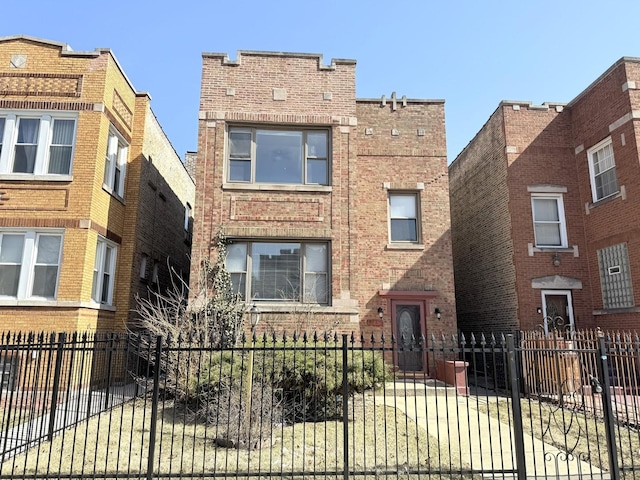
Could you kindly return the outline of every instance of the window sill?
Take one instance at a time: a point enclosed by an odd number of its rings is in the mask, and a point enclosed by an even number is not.
[[[640,312],[640,307],[633,306],[635,307],[618,308],[616,309],[611,309],[593,310],[592,314],[595,316],[599,316],[612,314],[635,313]]]
[[[107,185],[103,184],[103,190],[106,192],[118,201],[124,205],[126,205],[124,198],[119,195],[110,188]]]
[[[423,251],[425,248],[424,244],[404,243],[388,243],[385,248],[387,250],[418,250]]]
[[[0,174],[0,180],[5,181],[28,181],[57,182],[69,182],[73,181],[73,175],[52,175],[44,174],[40,175],[26,174],[11,174]]]
[[[222,188],[224,190],[264,191],[279,191],[302,192],[319,192],[328,193],[332,191],[332,187],[323,185],[309,185],[287,184],[272,184],[228,183],[223,183]]]
[[[325,314],[355,314],[359,313],[357,308],[342,306],[333,306],[312,304],[290,303],[284,304],[278,303],[260,302],[255,302],[261,313],[289,313],[298,314],[302,313]],[[250,304],[247,302],[248,309]]]
[[[579,257],[579,250],[577,245],[573,245],[572,247],[538,247],[533,245],[533,243],[528,243],[528,256],[533,257],[535,253],[572,253],[574,257]]]
[[[97,310],[116,311],[116,307],[111,305],[101,304],[92,301],[92,302],[63,301],[55,300],[16,299],[4,298],[0,300],[0,307],[35,307],[58,308],[84,308]]]
[[[626,199],[626,191],[625,186],[621,185],[618,192],[598,200],[594,202],[589,203],[586,205],[587,211],[587,215],[590,210],[596,207],[607,203],[616,199],[620,198],[624,200]]]

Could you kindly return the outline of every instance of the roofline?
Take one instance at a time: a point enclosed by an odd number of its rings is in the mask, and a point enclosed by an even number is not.
[[[442,99],[415,99],[407,98],[404,100],[408,103],[421,104],[444,104],[446,100]],[[379,98],[356,98],[356,102],[365,103],[381,103],[383,99]],[[401,103],[403,98],[396,98],[396,101]],[[392,101],[390,97],[385,99],[387,103]]]
[[[0,43],[2,42],[20,40],[24,40],[60,48],[62,56],[85,57],[93,57],[95,58],[103,54],[108,54],[113,58],[114,62],[127,83],[135,94],[145,94],[152,98],[145,92],[138,92],[135,88],[123,69],[112,50],[108,48],[97,48],[92,51],[75,51],[66,43],[65,43],[22,34],[20,35],[4,36],[0,37]]]
[[[623,56],[612,65],[603,73],[590,84],[581,92],[569,102],[566,106],[569,108],[573,107],[576,103],[598,84],[602,81],[621,65],[628,63],[640,63],[640,57],[629,57]]]
[[[243,55],[250,56],[286,57],[289,58],[300,58],[317,59],[320,70],[333,70],[338,65],[356,65],[356,60],[352,59],[347,59],[335,58],[331,59],[331,63],[328,65],[323,64],[323,54],[314,53],[281,52],[269,51],[241,50],[237,50],[236,56],[236,60],[230,60],[228,53],[202,52],[202,58],[221,58],[223,65],[237,66],[241,64],[241,58]]]

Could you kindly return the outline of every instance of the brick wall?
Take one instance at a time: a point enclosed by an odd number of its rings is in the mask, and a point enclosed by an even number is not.
[[[500,107],[492,115],[477,135],[449,167],[451,207],[452,240],[459,328],[464,332],[493,332],[510,331],[517,328],[518,302],[515,290],[516,276],[513,254],[514,246],[511,238],[512,228],[509,206],[509,189],[507,179],[507,160],[505,154],[506,143],[503,125],[503,112]]]

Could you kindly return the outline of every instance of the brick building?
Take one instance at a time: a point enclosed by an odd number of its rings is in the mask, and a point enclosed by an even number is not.
[[[188,255],[190,248],[189,215],[194,202],[194,184],[162,130],[150,107],[150,95],[135,90],[112,53],[107,49],[84,52],[73,51],[66,44],[24,36],[0,37],[0,330],[45,331],[122,331],[135,316],[135,294],[146,295],[148,286],[163,288],[168,282],[169,264],[187,280],[190,267]]]
[[[204,54],[200,103],[192,284],[203,260],[216,255],[211,240],[221,226],[232,243],[228,246],[227,265],[237,290],[262,311],[260,328],[281,331],[325,330],[385,334],[425,335],[456,332],[456,320],[449,224],[448,184],[443,101],[399,98],[355,99],[355,60],[335,60],[325,66],[320,55],[242,51],[234,62],[224,54]],[[405,369],[423,370],[424,358],[403,359]]]
[[[636,329],[640,327],[640,237],[637,225],[640,214],[639,112],[640,106],[640,59],[622,58],[568,104],[533,105],[528,102],[503,101],[475,137],[450,166],[452,235],[459,327],[466,331],[503,331],[517,329],[549,328],[551,320],[560,317],[565,325],[579,328]]]

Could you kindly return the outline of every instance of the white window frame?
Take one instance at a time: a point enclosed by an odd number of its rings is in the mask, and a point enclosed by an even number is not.
[[[563,195],[559,194],[552,194],[536,193],[531,195],[531,204],[534,233],[535,246],[539,248],[567,248],[568,243],[567,234],[566,223],[563,200]],[[556,200],[559,220],[557,222],[553,221],[544,221],[540,220],[536,221],[535,200],[537,199],[551,199]],[[539,242],[536,233],[536,224],[555,224],[559,225],[560,235],[560,245],[548,245]]]
[[[28,110],[10,111],[0,110],[0,117],[5,119],[3,132],[0,132],[0,143],[2,147],[0,153],[0,179],[24,179],[36,178],[44,180],[70,180],[73,167],[77,135],[78,117],[77,112],[52,112]],[[53,127],[56,120],[74,120],[74,125],[69,172],[61,174],[55,173],[48,173],[51,145],[53,133]],[[21,119],[39,119],[39,126],[34,172],[13,172],[19,125]]]
[[[294,128],[259,126],[230,126],[227,130],[226,152],[225,157],[226,172],[225,177],[228,183],[249,184],[315,185],[328,186],[331,184],[331,130],[328,128]],[[302,134],[302,170],[300,182],[262,182],[256,181],[257,143],[256,141],[257,131],[267,130],[282,132],[297,132]],[[250,162],[250,176],[249,180],[235,180],[231,179],[231,148],[230,135],[233,131],[244,133],[250,133],[251,138],[250,158],[240,158],[236,159]],[[320,132],[325,133],[327,137],[326,153],[326,157],[313,156],[309,150],[308,134]],[[326,163],[326,181],[323,183],[308,182],[309,161],[324,160]]]
[[[64,231],[57,229],[28,230],[16,229],[2,229],[0,232],[0,247],[2,242],[2,235],[24,235],[23,250],[21,260],[21,267],[17,292],[16,296],[6,295],[0,295],[0,299],[15,299],[22,300],[26,299],[35,300],[55,300],[57,297],[62,259],[62,253],[64,242]],[[56,283],[53,297],[33,296],[33,284],[35,276],[35,269],[38,251],[39,239],[43,235],[60,237],[60,248],[58,253],[57,266]]]
[[[267,240],[246,241],[242,240],[234,241],[234,243],[246,245],[245,270],[228,270],[229,274],[237,274],[244,275],[245,283],[245,292],[239,292],[242,297],[249,301],[249,296],[252,290],[253,245],[258,244],[272,243],[276,244],[283,243],[294,243],[299,244],[301,249],[299,269],[300,277],[300,284],[296,286],[298,294],[298,299],[258,298],[251,298],[250,302],[261,302],[268,303],[318,305],[327,306],[331,304],[331,251],[330,242],[324,241],[308,241],[288,239],[271,239]],[[307,270],[307,248],[311,245],[322,245],[326,247],[326,271],[324,272]],[[307,276],[311,277],[324,275],[326,288],[326,302],[317,303],[310,301],[306,294],[307,280]]]
[[[594,203],[617,194],[620,190],[620,186],[617,182],[617,169],[615,161],[615,152],[613,152],[612,139],[608,137],[588,149],[587,153],[591,187],[592,193],[592,199]],[[609,145],[611,145],[612,150],[613,166],[604,172],[600,172],[598,176],[603,174],[612,170],[616,173],[616,184],[617,188],[615,192],[612,192],[607,195],[600,197],[598,197],[596,182],[596,177],[594,165],[594,155]]]
[[[189,230],[189,225],[191,216],[192,208],[189,202],[188,201],[185,205],[184,224],[184,230],[188,232]]]
[[[107,149],[105,155],[105,169],[103,181],[103,188],[110,193],[120,198],[124,198],[124,193],[129,144],[112,125],[109,130],[107,145]],[[116,174],[119,170],[120,174],[116,182]]]
[[[391,244],[421,244],[421,204],[420,193],[416,191],[389,191],[387,199],[388,215],[388,239]],[[394,240],[392,234],[392,220],[402,220],[411,219],[415,219],[416,231],[415,230],[416,240]],[[415,202],[415,217],[392,217],[391,208],[391,201],[392,197],[413,197]]]
[[[117,250],[117,244],[108,240],[102,236],[98,236],[94,262],[92,289],[92,300],[96,303],[108,305],[113,305],[113,300],[114,286],[115,282]],[[108,278],[109,284],[107,287],[107,298],[102,300],[102,292],[104,284],[104,277],[106,272],[109,276]],[[105,254],[108,248],[113,251],[109,263],[105,262]]]

